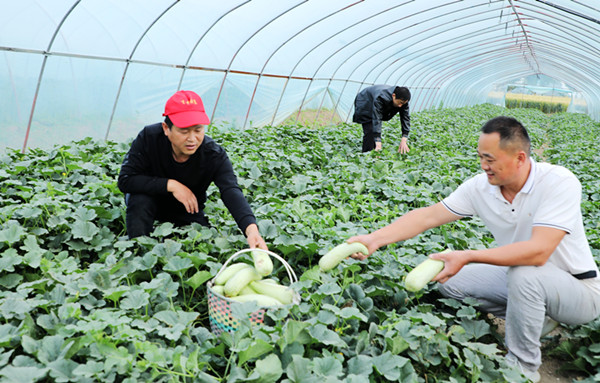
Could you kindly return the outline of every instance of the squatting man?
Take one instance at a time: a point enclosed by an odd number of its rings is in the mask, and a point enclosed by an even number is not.
[[[126,225],[128,236],[132,238],[150,234],[155,221],[171,222],[178,226],[188,225],[195,222],[208,227],[209,223],[203,211],[207,198],[207,189],[213,183],[218,187],[221,199],[235,220],[239,228],[246,236],[249,247],[267,249],[265,242],[259,232],[255,217],[239,186],[230,161],[225,150],[210,137],[205,135],[205,128],[210,122],[200,97],[193,91],[181,90],[172,95],[166,103],[164,113],[165,121],[146,126],[133,141],[130,149],[124,159],[118,179],[118,186],[125,195],[127,208],[126,213]]]
[[[541,364],[540,338],[556,326],[557,322],[573,325],[583,324],[594,320],[600,313],[600,276],[585,234],[580,205],[582,190],[580,182],[573,173],[564,167],[535,161],[530,155],[530,140],[527,130],[514,118],[501,116],[490,120],[482,126],[478,142],[477,152],[483,172],[467,180],[442,201],[430,206],[410,211],[390,224],[369,234],[350,237],[347,242],[360,242],[367,246],[370,255],[380,247],[411,238],[429,229],[466,217],[480,217],[495,239],[498,247],[480,250],[464,250],[433,254],[429,257],[445,261],[445,266],[435,279],[442,295],[462,301],[466,298],[475,298],[482,310],[505,320],[506,361],[521,370],[526,377],[535,382],[541,380],[538,371]],[[356,253],[353,258],[366,259],[366,255]]]

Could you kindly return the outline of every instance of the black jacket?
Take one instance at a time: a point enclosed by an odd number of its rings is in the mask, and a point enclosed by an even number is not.
[[[151,195],[168,195],[167,186],[168,179],[175,179],[189,188],[196,196],[199,205],[199,209],[203,210],[207,199],[207,190],[212,181],[219,188],[222,200],[234,218],[239,228],[244,232],[247,226],[257,221],[239,186],[230,161],[224,149],[211,138],[206,136],[197,151],[184,163],[179,163],[174,160],[170,141],[164,134],[161,123],[145,126],[134,140],[129,151],[125,156],[118,179],[118,187],[124,193],[143,193]]]
[[[403,137],[408,137],[410,130],[410,121],[409,104],[408,102],[400,108],[396,108],[393,104],[392,96],[395,86],[381,85],[374,85],[364,89],[358,93],[355,99],[355,106],[353,122],[363,124],[368,123],[372,123],[373,133],[376,140],[380,140],[382,121],[390,121],[398,112],[400,117]]]

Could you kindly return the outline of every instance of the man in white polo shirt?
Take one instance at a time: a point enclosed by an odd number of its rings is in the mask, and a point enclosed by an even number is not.
[[[492,234],[498,246],[490,249],[453,251],[445,253],[432,254],[431,258],[444,260],[445,266],[434,280],[440,282],[439,290],[445,296],[461,300],[470,297],[478,300],[481,309],[505,319],[507,361],[520,367],[525,376],[535,382],[540,380],[538,369],[541,364],[540,338],[555,321],[572,325],[587,323],[600,315],[600,276],[585,235],[580,206],[581,198],[581,183],[567,168],[545,163],[536,163],[530,156],[530,140],[526,130],[517,119],[502,116],[491,119],[482,127],[477,150],[483,172],[466,181],[440,203],[411,211],[389,225],[370,234],[352,237],[347,242],[360,242],[367,246],[370,255],[381,246],[411,238],[431,228],[466,217],[479,216]],[[364,259],[368,256],[355,253],[354,258]]]

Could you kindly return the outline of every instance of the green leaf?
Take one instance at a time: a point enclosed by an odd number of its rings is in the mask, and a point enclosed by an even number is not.
[[[461,323],[463,327],[468,335],[475,339],[479,339],[483,336],[491,333],[489,324],[482,320],[477,320],[463,319]]]
[[[18,221],[13,220],[9,220],[3,224],[3,228],[0,232],[0,242],[9,243],[7,244],[11,245],[21,240],[19,239],[27,233],[23,228]]]
[[[316,383],[320,381],[316,376],[312,374],[312,366],[310,360],[309,360],[298,355],[293,355],[293,359],[291,363],[289,363],[286,369],[287,374],[289,379],[293,382],[297,382]]]
[[[252,359],[258,358],[265,354],[273,351],[274,347],[270,344],[263,340],[259,338],[252,342],[251,346],[244,350],[238,353],[238,366],[240,366]]]
[[[94,236],[100,231],[97,226],[91,222],[88,222],[80,220],[76,220],[72,227],[73,238],[79,238],[85,241],[91,241]]]
[[[38,381],[42,378],[47,375],[48,369],[44,367],[33,366],[21,367],[17,367],[8,365],[0,371],[0,375],[4,377],[3,383],[33,383]]]
[[[342,377],[344,373],[342,363],[333,356],[328,356],[323,358],[315,358],[313,361],[313,367],[314,373],[320,375],[329,379],[334,378],[338,378]]]
[[[388,352],[386,352],[381,355],[375,356],[373,359],[373,365],[377,371],[387,379],[393,381],[398,380],[401,376],[401,369],[405,364],[410,363],[409,359],[395,355]]]
[[[258,373],[259,378],[256,382],[263,383],[274,383],[278,382],[283,373],[282,365],[280,359],[274,354],[270,354],[263,359],[256,361],[254,371]]]
[[[196,289],[212,278],[212,274],[210,272],[206,271],[197,271],[193,276],[188,279],[185,283],[192,287],[194,289]]]
[[[348,360],[348,373],[350,374],[362,376],[367,377],[371,375],[373,368],[372,357],[365,355],[358,355]]]
[[[346,307],[340,310],[340,316],[345,319],[356,319],[362,321],[367,322],[368,318],[363,314],[362,314],[358,308],[354,307]]]
[[[23,245],[19,248],[25,251],[23,259],[26,264],[34,268],[39,268],[42,256],[45,252],[45,250],[41,249],[39,245],[35,236],[31,235],[27,235]]]
[[[340,337],[337,333],[333,331],[328,329],[325,325],[321,324],[317,324],[307,330],[314,339],[318,339],[322,343],[326,345],[331,345],[343,348],[348,347],[348,346]]]
[[[18,265],[22,263],[22,258],[18,254],[16,249],[10,248],[3,252],[0,258],[0,271],[7,272],[14,272],[15,270],[14,266]]]
[[[97,376],[101,376],[104,368],[104,364],[93,360],[89,360],[84,364],[80,364],[72,371],[73,375],[77,376],[81,376],[87,378],[91,378]]]
[[[125,292],[124,297],[121,301],[120,304],[121,309],[125,310],[130,309],[136,310],[141,308],[149,304],[149,299],[150,295],[146,292],[142,290],[132,290]]]
[[[305,344],[312,341],[312,337],[306,332],[306,328],[311,325],[307,323],[294,320],[289,320],[285,325],[283,334],[278,343],[281,349],[290,344],[297,342],[301,344]]]
[[[193,264],[191,260],[187,258],[183,258],[178,256],[174,256],[169,259],[167,263],[163,268],[163,270],[174,272],[180,272],[184,271],[193,266]]]

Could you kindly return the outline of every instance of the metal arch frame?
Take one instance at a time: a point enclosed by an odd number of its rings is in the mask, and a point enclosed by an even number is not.
[[[547,22],[545,20],[541,19],[543,22]],[[570,33],[566,33],[569,34],[570,36]],[[564,19],[564,18],[563,17],[563,19]]]
[[[363,80],[364,83],[366,77],[370,76],[375,70],[379,65],[384,67],[379,73],[374,76],[375,81],[382,76],[382,72],[389,69],[389,65],[383,62],[389,60],[390,58],[400,54],[402,52],[396,51],[391,54],[383,59],[368,72]],[[495,14],[494,16],[489,17],[485,17],[474,22],[464,23],[459,26],[454,26],[446,28],[442,31],[442,33],[453,30],[459,27],[472,24],[476,22],[480,22],[484,21],[489,18],[496,18]],[[427,30],[434,32],[437,29],[447,25],[436,24],[424,30]],[[487,14],[491,11],[485,11],[483,12],[473,13],[469,17],[474,16],[472,17]],[[393,42],[381,51],[386,50],[397,43]],[[398,68],[391,71],[392,74],[397,71],[406,64],[402,64]],[[428,22],[436,19],[442,16],[436,16],[425,21]],[[445,16],[451,13],[463,11],[465,9],[461,9],[445,14]],[[432,45],[436,46],[443,45],[443,43],[437,43]],[[391,76],[389,74],[385,81],[388,81]],[[418,53],[414,51],[411,55],[415,55]],[[399,61],[401,60],[397,59],[392,61],[393,62]],[[416,40],[417,43],[423,40]],[[430,38],[431,36],[426,37]],[[417,52],[421,53],[422,51]]]
[[[528,37],[527,32],[524,27],[523,23],[519,14],[515,8],[515,5],[512,3],[516,0],[508,0],[513,11],[513,13],[517,19],[520,27],[521,27],[522,34],[525,39],[527,47],[532,57],[535,61],[538,73],[540,66],[535,57],[535,53],[529,41]]]
[[[402,69],[406,64],[402,64],[401,66],[393,70],[386,80],[386,82],[390,78],[392,74]],[[381,52],[388,49],[389,47],[394,45],[396,43],[392,43],[386,47],[376,54],[368,58],[365,62],[371,59]],[[402,58],[406,59],[410,56],[415,55],[423,51],[415,52]],[[366,81],[366,77],[375,69],[372,69],[363,80],[361,84],[364,84]],[[482,12],[476,14],[481,15],[491,12],[489,11]],[[429,29],[435,29],[441,26],[438,24]],[[392,54],[387,58],[394,56],[398,54],[398,52],[396,52]],[[456,26],[451,27],[445,30],[451,30],[456,28]],[[458,9],[452,12],[459,12],[465,9]],[[382,71],[389,69],[389,66],[385,66]],[[381,76],[381,72],[375,76],[377,78]],[[443,45],[442,43],[438,43],[433,46]],[[380,59],[379,67],[383,65]],[[438,16],[428,20],[432,20],[441,16]],[[423,88],[427,88],[427,85],[423,85],[422,89]],[[489,18],[495,18],[495,15]],[[472,32],[471,34],[476,34],[476,32]],[[418,86],[417,84],[417,88],[421,88]],[[477,21],[482,21],[481,19]],[[351,113],[348,113],[348,117],[349,115]],[[467,25],[468,24],[462,24]]]
[[[455,82],[461,84],[466,81],[471,81],[473,77],[466,74],[459,77]],[[448,73],[445,77],[440,80],[445,81],[456,73],[456,69],[455,71]],[[465,85],[459,85],[455,86],[451,83],[450,85],[453,89],[458,88],[463,88]],[[481,78],[472,85],[474,86],[483,82]],[[431,102],[426,103],[428,108],[433,104],[433,100],[429,101]],[[469,65],[469,69],[482,68],[480,65],[476,67],[470,66]],[[564,65],[565,69],[563,73],[570,72],[566,69],[568,66]],[[556,66],[556,63],[551,63],[550,66]],[[555,56],[553,61],[557,61]],[[460,104],[460,100],[456,102]],[[531,74],[531,72],[525,72]],[[556,49],[553,51],[556,52]]]
[[[485,54],[475,55],[464,60],[463,64],[457,67],[448,64],[442,74],[434,73],[432,70],[428,75],[429,79],[435,83],[434,89],[438,92],[443,88],[443,84],[452,78],[460,79],[462,77],[469,79],[472,77],[464,74],[461,76],[457,76],[458,73],[464,73],[475,68],[481,68],[481,64],[486,62],[493,61],[494,65],[499,65],[503,63],[510,63],[513,71],[518,69],[520,64],[524,64],[517,55],[514,54],[506,55],[507,50],[510,51],[510,49],[493,49],[488,52],[485,52]],[[433,102],[436,96],[436,91],[425,96],[422,102],[423,109],[428,109]],[[527,71],[531,72],[529,65],[521,65],[524,67],[523,71]]]
[[[418,75],[413,85],[415,88],[428,87],[427,81],[423,80],[428,76],[427,72],[422,74]],[[430,47],[429,51],[433,54],[437,51],[439,46],[445,47],[447,43],[447,40],[435,44]],[[449,51],[446,48],[442,54],[443,55],[451,57],[461,54],[464,54],[464,52],[455,50]],[[403,64],[397,68],[392,71],[388,76],[385,81],[389,81],[393,74],[401,70],[405,65]],[[467,36],[476,36],[480,34],[480,29],[472,32]],[[429,72],[433,72],[437,70],[437,67],[430,65],[426,67],[429,69]],[[422,71],[423,67],[418,67],[420,68],[412,67],[415,69],[411,72],[416,73]],[[440,54],[436,54],[438,55],[438,61],[441,62],[443,57],[439,58]],[[453,26],[454,27],[447,28],[445,31],[457,28]],[[400,81],[401,76],[398,76],[396,83]],[[381,77],[381,73],[376,76],[376,78]],[[484,19],[486,18],[478,20],[478,22],[486,20]],[[407,73],[404,77],[411,77]],[[497,40],[494,42],[505,40],[503,39]],[[390,57],[395,55],[398,53],[393,53]],[[419,83],[424,82],[422,86]],[[490,18],[494,18],[497,16],[493,16]],[[479,43],[479,45],[483,45],[483,43]],[[419,51],[420,54],[424,51]],[[477,53],[478,56],[481,53]],[[388,68],[386,67],[384,70]]]
[[[230,73],[232,65],[236,58],[238,54],[249,41],[253,39],[253,37],[270,24],[275,20],[299,6],[307,2],[309,0],[300,0],[300,2],[290,8],[287,9],[275,17],[265,24],[261,26],[239,46],[237,50],[233,55],[225,72],[215,103],[211,117],[211,121],[213,121],[224,85],[227,78],[228,73]]]
[[[371,31],[366,34],[350,42],[350,43],[339,49],[331,55],[319,66],[315,72],[315,76],[318,71],[322,67],[324,63],[332,58],[339,52],[355,42],[369,34],[373,33],[375,31]],[[358,66],[351,71],[348,79],[345,80],[346,82],[343,87],[335,107],[336,110],[342,97],[346,85],[349,81],[353,81],[350,78]],[[387,26],[401,21],[409,18],[413,16],[412,14],[406,16],[399,19],[396,19],[384,25]],[[342,64],[341,64],[335,69],[331,75],[330,80],[330,84],[333,78],[337,72],[344,64],[346,60],[341,60]],[[363,60],[359,67],[363,63],[369,60],[380,52],[389,48],[389,46],[370,56]],[[308,85],[302,104],[301,102],[300,108],[301,108],[308,93],[310,89],[311,84]],[[369,41],[358,50],[359,51],[368,48],[370,41]],[[437,9],[445,6],[449,6],[449,4],[443,4],[427,10]],[[409,26],[405,29],[409,29],[421,23],[417,23]],[[398,31],[388,34],[388,36],[398,33]],[[356,80],[354,82],[360,83],[360,81]],[[346,122],[349,115],[347,115]],[[354,53],[358,51],[353,51]],[[361,84],[364,84],[364,80],[363,82]]]
[[[518,62],[518,57],[514,56],[514,55],[506,57],[504,56],[504,52],[497,52],[497,53],[483,57],[478,57],[475,61],[475,57],[468,65],[463,66],[460,68],[455,68],[451,71],[447,72],[441,77],[437,80],[441,83],[445,82],[448,78],[456,77],[456,73],[467,70],[472,70],[475,68],[481,68],[480,63],[491,58],[495,59],[496,57],[503,58],[495,61],[495,64],[500,64],[504,62],[509,63]],[[430,107],[433,102],[433,95],[429,95],[423,104],[424,104],[426,109]],[[463,75],[458,77],[455,81],[456,82],[462,81],[463,78],[465,82],[472,79],[472,76]],[[531,73],[531,70],[522,69],[522,73]],[[514,66],[509,66],[513,72],[515,71]]]
[[[300,29],[294,34],[292,35],[271,53],[267,59],[264,63],[258,76],[252,94],[242,129],[245,129],[251,110],[256,92],[261,78],[264,71],[266,67],[275,54],[284,46],[296,37],[313,26],[340,12],[342,12],[347,9],[365,1],[366,0],[358,0],[350,4],[327,15],[322,17]]]
[[[589,39],[596,41],[600,45],[600,38],[595,37],[600,35],[600,28],[593,29],[589,29],[588,27],[578,24],[574,21],[571,23],[558,23],[554,21],[554,18],[548,16],[541,12],[537,9],[532,9],[521,6],[519,6],[523,9],[530,11],[535,14],[544,15],[544,18],[539,18],[539,20],[543,21],[545,24],[554,26],[556,28],[565,29],[571,32],[580,32],[582,29],[590,33]],[[586,43],[585,45],[591,49],[597,51],[600,55],[600,49],[590,44]],[[564,16],[553,10],[549,10],[550,12],[558,15],[559,16]],[[567,16],[562,18],[561,20],[570,20],[570,17]],[[566,28],[567,24],[572,26],[572,28]],[[557,35],[559,38],[563,36]],[[576,38],[576,35],[571,37]]]
[[[47,60],[52,46],[60,30],[67,19],[78,5],[80,4],[82,0],[76,0],[72,5],[68,12],[64,15],[62,19],[57,26],[44,53],[43,52],[44,56],[40,70],[32,104],[30,115],[27,127],[23,145],[22,149],[22,153],[24,153],[26,149],[28,141],[36,105],[39,92],[41,85],[42,78],[44,73]]]
[[[388,49],[392,46],[396,44],[393,42],[380,50],[380,51],[375,53],[367,58],[360,64],[356,67],[354,69],[351,73],[349,77],[356,71],[359,66],[363,64],[367,61],[372,59],[378,55],[382,52]],[[357,82],[361,83],[361,85],[365,83],[366,79],[366,77],[361,81],[363,82],[357,81]],[[457,9],[452,12],[459,12],[465,10],[463,9]],[[420,24],[415,24],[405,28],[408,29]],[[427,20],[432,20],[437,18],[441,16],[437,16]],[[485,11],[487,12],[481,12],[481,14],[487,13],[490,11]],[[437,28],[439,26],[434,26],[433,29]],[[428,9],[430,10],[438,8],[438,7],[434,8]],[[392,56],[398,53],[399,52],[395,52]],[[367,46],[363,47],[361,50],[366,48]],[[412,54],[416,54],[419,52],[415,52]],[[384,70],[388,69],[387,66]],[[378,65],[382,65],[380,62]],[[453,29],[455,28],[451,28],[449,29]],[[417,40],[417,42],[419,41],[421,40]],[[409,56],[405,56],[405,58],[407,57]],[[370,72],[366,74],[368,75]],[[340,95],[341,99],[342,95]],[[349,117],[350,113],[348,113]],[[446,5],[441,5],[444,6]]]
[[[200,38],[196,42],[189,55],[183,67],[182,73],[180,77],[180,80],[176,89],[180,91],[184,76],[191,60],[195,52],[199,45],[210,31],[225,17],[234,11],[246,4],[252,0],[245,0],[234,7],[230,9],[217,18],[209,28],[207,28]],[[214,115],[214,109],[213,111],[213,117]]]
[[[355,67],[350,73],[340,93],[335,108],[338,106],[345,89],[345,87],[353,74],[360,66],[382,52],[388,49],[389,45],[368,57]],[[415,14],[411,14],[406,16],[389,22],[384,25],[386,26],[408,19]],[[344,64],[346,60],[341,60],[341,64],[332,72],[330,79],[330,83],[337,72]],[[458,4],[457,0],[456,2],[449,4],[436,5],[435,7],[426,10],[429,11],[454,4]],[[312,84],[312,81],[308,86],[301,104],[299,110],[301,109]],[[319,66],[315,72],[315,76],[325,62],[332,58],[340,49],[330,56]],[[367,41],[358,51],[352,51],[355,53],[369,47],[371,41]],[[402,30],[405,31],[423,23],[416,23],[410,25]],[[399,33],[401,31],[396,31],[388,34],[386,37]],[[355,79],[356,83],[364,84],[364,78],[362,82]],[[346,123],[350,114],[351,113],[347,113]],[[351,43],[358,41],[358,39],[354,39]],[[347,44],[342,48],[345,48],[351,44]],[[369,35],[375,31],[372,31],[368,33]],[[361,38],[365,36],[364,34]]]
[[[543,57],[549,56],[555,59],[554,49],[548,48],[550,49],[540,49],[540,56]],[[458,80],[460,81],[452,83],[452,89],[457,88],[463,88],[462,82],[470,80],[471,79],[464,76],[463,75],[463,79]],[[568,69],[560,72],[567,75],[565,76],[573,79],[572,84],[578,84],[581,86],[583,83],[580,84],[580,81],[575,77],[570,75]],[[490,76],[480,79],[477,83],[470,85],[473,87],[482,82],[486,82]],[[508,80],[514,78],[515,74],[511,74],[512,77],[508,77],[508,75],[503,79]],[[566,64],[562,65],[564,68],[568,68],[570,63],[567,62]],[[556,67],[558,63],[552,62],[551,66]],[[525,75],[531,74],[531,72],[526,71],[522,73]],[[546,51],[547,50],[552,53],[547,55]],[[447,89],[446,92],[451,92],[451,89]],[[584,85],[582,88],[583,89],[587,88]]]
[[[441,42],[435,44],[428,47],[427,50],[432,51],[436,50],[437,48],[436,47],[444,44],[446,42]],[[424,51],[423,50],[416,52],[416,51],[402,58],[406,59],[414,55],[420,54]],[[403,65],[391,72],[387,79],[385,81],[389,80],[393,74],[395,72],[401,69],[404,65]],[[338,104],[342,96],[340,93],[340,97],[338,99]],[[399,76],[399,78],[394,82],[399,82],[400,78]],[[453,27],[451,28],[445,30],[450,30],[455,28]],[[424,85],[423,89],[428,89]],[[346,122],[348,117],[349,117],[349,112],[346,119]],[[471,33],[476,35],[476,32]],[[483,15],[484,12],[479,13]],[[409,68],[409,70],[411,69],[413,68]]]
[[[577,41],[581,45],[583,43],[589,53],[589,57],[596,57],[597,48],[594,43],[600,41],[598,38],[598,29],[594,29],[592,24],[576,25],[576,19],[571,15],[564,14],[555,9],[546,8],[541,6],[537,7],[533,1],[510,2],[511,7],[519,9],[516,12],[523,16],[520,18],[522,30],[526,33],[528,29],[527,23],[527,19],[533,17],[528,15],[524,15],[522,11],[526,11],[538,15],[537,20],[546,25],[555,27],[563,31],[564,35],[553,36],[561,41],[571,41],[576,38],[576,32],[581,30],[588,31],[593,31],[586,41]],[[168,10],[165,10],[150,26],[142,35],[133,49],[129,59],[116,59],[82,55],[54,53],[51,52],[52,47],[55,40],[67,19],[80,4],[82,0],[76,0],[57,26],[51,39],[45,51],[34,51],[44,56],[38,79],[26,133],[22,150],[26,150],[31,129],[34,114],[36,110],[36,105],[45,71],[45,67],[49,56],[80,57],[84,57],[125,62],[126,66],[112,111],[108,128],[106,134],[107,137],[110,130],[118,100],[122,89],[124,78],[128,71],[128,64],[142,61],[131,59],[142,39],[147,35],[148,31]],[[425,105],[429,105],[440,96],[447,94],[449,89],[455,89],[455,84],[467,81],[473,77],[459,76],[456,80],[452,81],[442,88],[442,87],[429,94]],[[581,89],[588,89],[589,99],[590,104],[592,105],[599,100],[598,91],[592,86],[590,86],[571,73],[567,73],[565,77],[571,78],[571,84],[582,84]],[[546,45],[542,50],[550,51],[553,46],[551,42],[547,37],[552,36],[550,31],[543,28],[536,28],[530,31],[535,36],[540,36]],[[343,30],[338,30],[329,37],[321,42],[306,53],[296,64],[290,73],[287,77],[286,86],[293,73],[301,62],[307,58],[312,52],[331,38],[344,32]],[[355,39],[351,42],[343,46],[327,58],[315,72],[315,76],[327,61],[339,55],[339,53],[366,36],[366,34]],[[207,34],[208,30],[197,42],[189,56],[185,66],[181,66],[183,69],[178,87],[180,87],[192,56],[197,47]],[[239,52],[247,41],[239,49],[232,59],[228,68],[217,70],[225,72],[221,89],[226,79],[228,73],[232,73],[231,66]],[[340,79],[340,81],[345,81],[344,86],[336,103],[336,110],[343,95],[347,83],[353,81],[350,77],[346,80]],[[531,48],[536,49],[536,43],[539,43],[538,39],[530,36]],[[424,85],[428,84],[430,80],[425,80],[422,73],[418,78]],[[555,18],[548,17],[548,14],[557,14],[562,22],[557,22]],[[556,45],[554,49],[558,48],[567,52],[568,46],[560,46]],[[305,98],[308,93],[314,78],[306,78],[311,81],[307,88]],[[333,74],[329,79],[328,89],[332,81],[337,81]],[[367,18],[353,24],[358,25],[362,22],[376,16],[372,15]],[[223,14],[209,29],[210,31],[224,16]],[[591,78],[594,78],[592,71],[586,71],[584,67],[581,72],[591,74]],[[553,58],[556,59],[556,55],[547,54],[543,57]],[[266,65],[265,65],[259,74],[253,74],[259,76],[258,83]],[[577,61],[573,61],[575,68],[581,68]],[[570,60],[569,56],[564,57],[561,55],[560,60]],[[553,67],[557,64],[551,60],[549,66]],[[548,5],[547,2],[536,0],[540,4]],[[278,107],[273,114],[273,121],[276,117]],[[235,8],[240,7],[252,0],[247,0],[246,2],[239,5]],[[149,64],[161,66],[160,63],[149,62]],[[321,102],[320,109],[327,95],[325,94]],[[443,84],[443,82],[438,78],[436,84]],[[337,73],[341,66],[338,67],[333,73]],[[400,7],[408,3],[404,3],[393,8]],[[211,70],[208,68],[195,68],[198,69]],[[396,71],[400,70],[404,66],[400,66]],[[285,91],[284,87],[280,101]],[[301,109],[304,102],[304,99],[299,109]],[[389,23],[398,22],[398,19]],[[290,12],[291,8],[284,12]],[[19,51],[19,49],[9,49],[12,50]],[[585,60],[591,60],[587,56]],[[266,23],[261,29],[268,25]],[[275,54],[274,52],[269,59]],[[391,73],[388,78],[392,77]],[[411,14],[406,17],[413,16]],[[381,72],[378,76],[382,76]],[[450,100],[454,102],[458,100]],[[174,2],[169,9],[174,5]],[[249,109],[252,105],[252,100]]]
[[[171,5],[167,7],[151,22],[140,36],[130,52],[129,56],[126,60],[126,64],[121,78],[113,106],[110,116],[108,125],[105,136],[105,140],[108,140],[108,138],[112,124],[112,123],[120,97],[122,89],[128,70],[131,60],[137,49],[139,45],[153,26],[172,8],[177,4],[178,4],[178,0],[175,0]]]
[[[573,30],[569,28],[567,32],[565,32],[565,35],[559,35],[562,40],[572,42],[572,38],[574,41],[577,37],[572,35]],[[552,44],[552,52],[561,51],[569,52],[569,50],[564,48],[569,46],[569,44],[564,44],[560,45]],[[576,62],[574,62],[573,68],[581,68],[580,71],[585,72],[589,72],[591,77],[594,78],[593,72],[587,71],[586,69]],[[542,22],[548,24],[557,24],[552,21],[553,19],[548,20],[546,14],[544,18],[537,18]],[[581,83],[574,76],[570,83],[574,85]],[[573,52],[564,54],[568,57],[574,55],[581,55],[576,52]],[[534,31],[533,35],[534,36],[539,36],[543,37],[547,34],[543,33],[536,33]],[[583,61],[588,61],[591,59],[588,57],[581,56]],[[555,25],[555,27],[563,29],[564,24],[559,25]],[[534,37],[531,40],[535,42],[538,40]],[[567,70],[560,73],[567,73],[570,71]],[[566,34],[571,38],[564,38]],[[556,55],[553,55],[552,58],[556,59]],[[552,63],[556,60],[550,60],[550,63]],[[582,88],[588,88],[586,85]],[[535,29],[538,31],[540,29]],[[555,39],[557,37],[552,37]],[[594,93],[593,91],[589,93]],[[554,77],[554,74],[551,75]]]
[[[600,105],[600,92],[598,88],[588,87],[586,83],[582,81],[577,77],[572,75],[573,71],[561,71],[561,76],[572,78],[571,83],[577,84],[578,82],[580,85],[580,89],[576,89],[574,91],[579,91],[584,89],[588,89],[585,93],[590,95],[590,97],[595,94],[595,100],[592,99],[588,100],[593,105]],[[544,56],[555,58],[552,53],[553,52],[552,47],[547,47],[543,46],[545,47],[540,48],[541,52]],[[561,58],[565,61],[571,65],[575,62],[571,57],[567,56]],[[597,78],[599,78],[598,74],[593,72],[594,71],[589,70],[590,73]],[[595,82],[600,84],[600,79]],[[587,77],[588,79],[591,77]]]
[[[477,46],[487,47],[481,52],[473,54],[469,56],[464,56],[464,50],[460,50],[446,51],[439,61],[457,60],[467,57],[471,60],[483,55],[489,60],[491,53],[498,51],[502,54],[506,51],[514,50],[515,45],[513,44],[514,38],[497,35],[494,41],[488,42],[481,41],[477,43]],[[440,90],[442,81],[438,78],[445,78],[444,75],[439,75],[437,80],[432,79],[433,74],[438,74],[439,68],[442,64],[437,65],[430,65],[419,69],[420,71],[424,70],[423,74],[419,76],[419,81],[430,81],[435,84],[430,87]],[[431,92],[423,102],[423,105],[427,105],[427,100],[433,96]],[[470,63],[468,65],[458,66],[457,71],[463,70],[463,67],[471,67]],[[477,35],[480,31],[472,31],[472,35]],[[495,29],[503,28],[503,25],[498,25]],[[512,54],[509,58],[514,59],[516,55]],[[452,65],[446,65],[446,67],[452,68]],[[509,44],[503,42],[508,41]],[[467,46],[467,42],[463,46]],[[466,63],[469,62],[462,60]]]
[[[576,52],[572,52],[568,53],[570,51],[562,46],[553,45],[552,49],[555,53],[554,56],[551,56],[552,59],[549,60],[551,66],[553,65],[552,63],[557,60],[556,53],[558,51],[565,51],[564,56],[569,57],[569,55],[581,56],[583,61],[587,61],[591,60],[587,57],[582,56]],[[582,72],[589,72],[591,77],[594,77],[593,73],[582,67],[580,70]],[[572,67],[577,68],[582,66],[576,62],[572,62]],[[576,80],[575,81],[571,80],[570,83],[571,85],[575,85],[580,83],[580,81]],[[567,73],[572,72],[565,68],[565,70],[560,73]],[[549,76],[556,77],[554,73],[551,73]],[[559,56],[559,59],[563,60],[563,56]],[[531,40],[535,42],[537,41],[535,38]],[[588,87],[583,87],[586,88]]]
[[[285,93],[289,79],[293,78],[293,73],[301,62],[311,53],[316,49],[334,37],[346,31],[345,29],[341,29],[331,35],[314,46],[309,50],[305,54],[292,68],[289,75],[287,77],[288,79],[285,84],[283,88],[281,98],[280,96],[280,101]],[[372,18],[382,14],[391,10],[402,6],[415,0],[410,0],[405,3],[388,8],[386,10],[378,12],[368,16],[353,24],[352,27],[356,26]],[[362,38],[367,35],[361,35],[348,43],[337,50],[321,63],[317,69],[314,73],[312,77],[316,76],[319,69],[334,55],[356,41]],[[273,124],[277,114],[279,108],[280,102],[279,102],[276,107],[271,124]],[[369,31],[367,34],[373,33],[375,31]],[[300,106],[298,115],[296,121],[300,112],[301,106]]]
[[[423,78],[431,77],[430,73],[431,73],[437,70],[437,67],[429,65],[427,68],[427,72],[419,76],[419,81],[423,81]],[[451,57],[464,54],[462,50],[457,52],[456,50],[449,52],[445,50],[444,55]],[[504,37],[498,36],[493,42],[505,41],[504,40],[512,42],[514,41],[514,37]],[[430,87],[433,89],[440,89],[439,81]],[[470,33],[469,36],[473,35],[477,36],[482,30],[477,30]],[[502,49],[509,48],[513,44],[503,44],[501,47]],[[498,24],[493,30],[501,28],[506,28],[502,24]],[[490,42],[479,42],[478,45],[488,45]],[[507,26],[509,22],[514,22],[514,20],[509,20],[503,24]],[[415,69],[413,72],[424,69],[422,67],[419,69]],[[434,93],[430,93],[428,97],[432,97],[430,96]],[[426,101],[423,101],[423,104],[426,105]],[[489,32],[489,27],[485,32]],[[392,72],[389,77],[393,74]],[[496,16],[491,17],[495,18]],[[477,54],[480,55],[480,53]]]
[[[430,93],[429,97],[433,96],[431,95]]]

